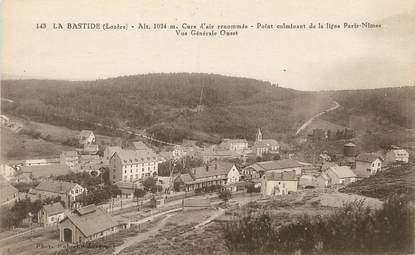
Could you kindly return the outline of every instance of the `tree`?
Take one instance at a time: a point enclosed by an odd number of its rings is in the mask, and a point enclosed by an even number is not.
[[[153,177],[147,177],[143,182],[144,190],[148,192],[149,191],[153,193],[156,193],[157,192],[156,181]]]
[[[225,204],[231,199],[231,195],[232,196],[230,191],[226,189],[222,189],[218,191],[218,197],[225,202]]]
[[[139,198],[144,197],[146,193],[143,189],[135,189],[134,192],[134,197]]]

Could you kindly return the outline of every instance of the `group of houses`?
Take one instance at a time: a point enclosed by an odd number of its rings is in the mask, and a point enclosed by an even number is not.
[[[331,185],[342,185],[354,182],[361,179],[374,175],[383,170],[387,165],[395,164],[408,163],[409,159],[409,154],[406,150],[396,146],[391,146],[389,150],[385,153],[379,152],[364,152],[358,153],[354,143],[349,142],[349,143],[344,144],[343,153],[340,157],[337,155],[337,160],[333,161],[325,153],[319,157],[323,159],[319,174],[302,176],[300,183],[302,186],[315,187],[325,187]]]
[[[249,158],[257,159],[257,157],[261,157],[267,154],[275,155],[279,154],[280,146],[276,140],[272,139],[264,139],[260,127],[257,131],[255,141],[251,144],[245,139],[223,139],[219,145],[211,147],[201,151],[201,156],[204,162],[208,162],[212,161],[221,160],[239,159],[245,162]]]

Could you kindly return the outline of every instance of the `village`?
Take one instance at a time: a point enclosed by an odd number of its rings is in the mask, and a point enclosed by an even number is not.
[[[39,254],[44,254],[86,245],[97,240],[111,238],[114,234],[144,227],[190,211],[204,215],[190,216],[199,219],[195,228],[207,225],[216,220],[222,220],[231,211],[256,201],[271,201],[299,194],[301,198],[312,192],[323,195],[329,194],[341,204],[339,189],[357,181],[367,178],[387,169],[410,163],[408,151],[396,145],[391,145],[386,151],[362,152],[351,139],[344,139],[342,154],[325,151],[318,155],[318,162],[304,162],[298,159],[294,151],[282,153],[281,142],[266,136],[259,127],[253,140],[224,138],[220,144],[199,147],[194,141],[185,141],[179,145],[143,137],[132,139],[122,146],[108,145],[100,152],[97,137],[92,130],[81,130],[75,139],[78,145],[75,150],[59,152],[60,156],[56,158],[13,160],[2,162],[0,170],[2,222],[7,221],[10,229],[1,233],[2,254],[14,254],[29,249]],[[114,255],[140,241],[128,237],[116,247]],[[315,130],[304,139],[326,139],[328,134],[321,130]],[[15,130],[17,125],[11,122],[5,115],[1,115],[1,127]],[[18,247],[14,241],[20,238],[31,241]],[[41,235],[38,239],[32,237]],[[140,233],[133,232],[139,237]]]

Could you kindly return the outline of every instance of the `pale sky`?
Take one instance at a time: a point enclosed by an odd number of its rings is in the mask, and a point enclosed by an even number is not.
[[[338,0],[232,1],[151,0],[146,1],[134,0],[67,0],[6,0],[1,3],[1,73],[14,76],[77,80],[90,80],[125,75],[171,72],[194,72],[213,73],[266,80],[286,87],[303,90],[370,88],[409,85],[415,85],[415,0]],[[288,23],[333,22],[361,23],[366,21],[381,24],[383,28],[375,30],[341,30],[337,31],[323,30],[310,31],[282,30],[255,30],[241,31],[238,37],[178,37],[174,31],[102,31],[36,30],[36,23],[44,22],[48,24],[72,22],[100,22],[136,24],[140,22],[176,24],[209,22],[216,24],[254,24],[258,22],[275,24]]]

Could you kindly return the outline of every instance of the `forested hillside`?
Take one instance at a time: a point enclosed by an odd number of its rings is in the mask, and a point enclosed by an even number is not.
[[[350,90],[330,92],[329,95],[343,106],[342,111],[333,112],[332,114],[328,115],[330,120],[335,120],[347,125],[350,120],[350,116],[365,115],[369,114],[380,121],[387,121],[393,124],[408,128],[415,128],[415,86],[410,87],[392,88],[387,88],[364,90]]]
[[[121,126],[147,130],[151,134],[168,141],[178,141],[184,138],[192,138],[215,142],[222,137],[253,137],[257,128],[262,127],[266,135],[275,136],[292,132],[305,120],[314,114],[329,107],[333,103],[328,96],[312,94],[274,86],[270,83],[252,79],[231,77],[209,74],[197,74],[180,73],[176,74],[154,74],[120,77],[102,80],[90,81],[19,80],[6,80],[2,82],[2,98],[13,99],[13,103],[2,100],[2,112],[44,122],[79,129],[87,128],[98,129],[102,132],[110,133],[114,130],[100,128],[97,123],[114,128]],[[203,89],[202,104],[205,110],[201,112],[195,112]]]

